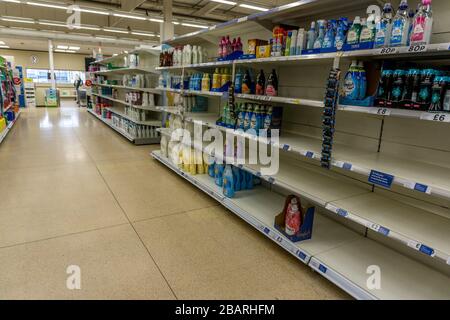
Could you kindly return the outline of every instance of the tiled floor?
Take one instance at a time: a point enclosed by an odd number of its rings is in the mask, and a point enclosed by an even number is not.
[[[299,262],[216,202],[152,159],[148,153],[157,146],[134,146],[82,109],[67,106],[60,109],[26,109],[12,131],[0,148],[0,299],[263,299],[336,299],[349,298],[346,294]],[[69,265],[80,271],[81,290],[68,290],[78,273],[68,273]]]

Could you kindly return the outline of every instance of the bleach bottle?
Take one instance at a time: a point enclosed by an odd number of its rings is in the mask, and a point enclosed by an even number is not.
[[[360,90],[359,81],[360,81],[359,77],[360,77],[359,73],[358,62],[354,60],[351,65],[345,77],[344,82],[344,94],[347,99],[356,100],[360,99],[359,98]]]
[[[397,13],[394,18],[393,22],[390,42],[391,46],[406,46],[407,42],[408,42],[409,24],[410,23],[408,9],[408,5],[407,0],[402,0],[399,6]]]
[[[391,3],[385,3],[383,10],[383,14],[380,21],[378,21],[376,25],[375,46],[376,48],[385,47],[389,46],[392,29],[392,22],[393,14],[392,16],[393,9]]]

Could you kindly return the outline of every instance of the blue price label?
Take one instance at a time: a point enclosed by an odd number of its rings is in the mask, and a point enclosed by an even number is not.
[[[422,244],[419,249],[419,251],[430,256],[434,255],[434,249],[431,248],[427,246]]]
[[[289,151],[290,147],[290,146],[286,144],[283,146],[283,150],[285,151]]]
[[[266,227],[264,229],[264,233],[269,234],[270,233],[270,229]]]
[[[352,168],[352,164],[350,163],[344,163],[342,168],[345,170],[349,170],[349,172]]]
[[[306,258],[306,254],[299,250],[298,250],[297,254],[298,256],[301,260],[305,260]]]
[[[337,210],[337,214],[343,217],[347,217],[348,216],[348,212],[346,210],[338,208],[340,209]]]
[[[428,189],[428,186],[423,184],[417,183],[416,183],[414,187],[414,190],[421,192],[426,193]]]
[[[387,188],[390,188],[393,182],[394,178],[394,176],[379,171],[373,170],[370,173],[368,181],[371,183]]]
[[[319,265],[319,269],[322,273],[326,273],[327,272],[327,268],[321,264]]]
[[[387,236],[389,235],[390,231],[390,230],[384,227],[380,226],[378,230],[379,233],[384,235]]]
[[[304,155],[308,158],[313,158],[314,157],[314,153],[310,151],[306,152],[306,155]]]

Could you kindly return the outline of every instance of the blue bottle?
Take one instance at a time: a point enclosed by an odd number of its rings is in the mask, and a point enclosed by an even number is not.
[[[341,17],[338,22],[337,25],[336,35],[335,40],[335,46],[338,50],[342,50],[343,47],[345,43],[346,35],[348,28],[348,19],[344,17]]]
[[[336,20],[329,20],[327,26],[326,33],[323,41],[322,48],[327,49],[333,48],[335,45],[335,39],[337,24]]]
[[[344,96],[348,99],[354,100],[358,100],[359,99],[360,89],[359,83],[360,73],[358,68],[358,64],[356,60],[354,60],[351,65],[345,77],[343,86],[344,88]]]
[[[231,198],[233,198],[235,194],[235,189],[233,172],[231,167],[232,166],[228,164],[225,168],[223,174],[223,193],[226,197]]]
[[[406,46],[409,28],[410,21],[408,11],[408,5],[407,0],[402,0],[399,6],[397,13],[394,18],[392,25],[392,30],[390,42],[390,46]]]
[[[359,100],[363,100],[366,98],[367,88],[367,81],[366,72],[364,66],[364,64],[361,60],[358,65],[360,78],[359,81]]]
[[[244,131],[246,131],[250,129],[251,127],[251,121],[253,114],[252,104],[248,104],[246,113],[244,119]]]
[[[319,49],[323,47],[323,43],[325,35],[325,29],[326,21],[324,20],[320,20],[316,23],[318,23],[318,26],[319,30],[318,35],[314,43],[314,49]]]
[[[242,81],[243,75],[240,69],[238,69],[238,70],[235,77],[235,93],[242,93]]]
[[[249,173],[250,172],[245,172],[246,180],[246,189],[251,190],[254,188],[253,179],[253,174]]]
[[[234,189],[236,192],[241,190],[241,177],[240,170],[238,167],[234,166],[232,167],[234,182]]]
[[[389,3],[385,3],[383,10],[383,14],[380,20],[376,23],[375,42],[375,47],[378,48],[385,47],[389,46],[392,29],[392,25],[393,11],[392,5]]]
[[[215,162],[213,161],[212,163],[208,165],[208,174],[211,178],[215,178]]]
[[[218,164],[216,163],[214,168],[215,172],[215,184],[221,187],[223,184],[223,179],[224,165],[222,164]]]

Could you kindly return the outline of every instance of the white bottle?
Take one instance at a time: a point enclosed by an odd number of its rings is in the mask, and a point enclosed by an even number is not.
[[[289,51],[289,56],[296,55],[297,40],[298,36],[298,31],[296,30],[292,30],[291,33],[291,41]]]
[[[201,46],[198,46],[197,49],[197,63],[199,64],[203,63],[203,51]]]
[[[196,45],[194,45],[192,51],[192,64],[197,64],[198,62],[198,50]]]
[[[295,54],[297,55],[301,55],[302,50],[305,50],[306,48],[307,33],[305,29],[304,28],[300,28],[298,31]]]

